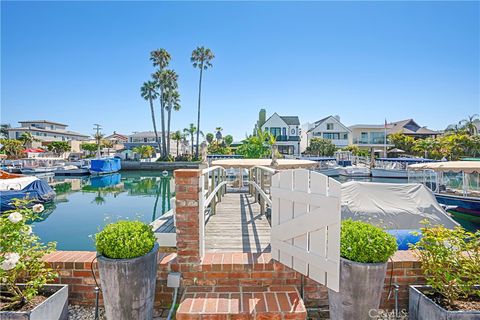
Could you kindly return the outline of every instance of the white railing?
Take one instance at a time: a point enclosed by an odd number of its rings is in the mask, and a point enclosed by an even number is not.
[[[272,203],[270,193],[271,179],[274,174],[279,171],[268,167],[260,166],[255,166],[249,169],[249,179],[247,182],[249,186],[249,193],[256,199],[254,200],[259,202],[262,214],[266,212],[266,206],[271,207]]]

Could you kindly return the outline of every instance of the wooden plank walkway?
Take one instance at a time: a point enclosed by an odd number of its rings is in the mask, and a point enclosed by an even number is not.
[[[222,252],[270,252],[270,225],[265,215],[260,213],[260,206],[248,193],[227,193],[217,205],[217,211],[215,215],[209,217],[205,227],[205,247],[207,251]]]

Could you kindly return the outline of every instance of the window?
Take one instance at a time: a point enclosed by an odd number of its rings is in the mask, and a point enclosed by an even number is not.
[[[282,129],[282,135],[285,136],[287,135],[286,130],[286,129],[284,126]]]
[[[279,153],[285,155],[293,155],[294,153],[294,146],[290,145],[279,145],[278,148]]]
[[[324,139],[335,140],[339,140],[340,138],[340,133],[323,133],[323,137]]]
[[[333,123],[327,123],[327,130],[333,130]]]
[[[343,135],[343,139],[346,140],[348,140],[348,133],[344,133]]]
[[[291,135],[295,135],[295,129],[292,128],[291,131]]]
[[[269,130],[269,128],[267,127],[265,127],[265,132],[268,132]]]
[[[271,127],[270,129],[270,133],[275,137],[280,136],[281,134],[281,128],[279,127]]]

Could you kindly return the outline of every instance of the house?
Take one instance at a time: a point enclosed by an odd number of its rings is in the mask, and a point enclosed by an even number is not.
[[[351,145],[355,145],[362,149],[373,150],[379,152],[384,152],[385,147],[388,149],[393,147],[393,145],[388,143],[386,139],[385,131],[385,125],[378,125],[374,124],[370,125],[366,124],[358,124],[349,126],[351,133],[349,143]]]
[[[430,137],[435,138],[442,133],[438,131],[431,130],[425,127],[422,127],[416,123],[413,119],[400,120],[402,121],[392,122],[387,124],[387,135],[398,133],[402,133],[406,135],[411,136],[414,138],[426,138]]]
[[[115,131],[114,130],[113,134],[104,137],[105,140],[108,140],[114,143],[115,144],[123,144],[127,142],[128,142],[128,136],[120,134]]]
[[[347,127],[341,123],[340,118],[337,114],[336,116],[329,116],[325,118],[319,120],[311,124],[306,125],[308,129],[306,135],[306,146],[309,146],[309,141],[313,138],[321,138],[329,140],[337,147],[340,148],[348,146],[349,142],[349,138],[351,134],[351,130]]]
[[[153,147],[158,151],[158,145],[156,141],[155,131],[144,131],[142,132],[135,132],[128,136],[128,141],[124,143],[124,148],[130,150],[138,146],[145,145],[149,145]],[[187,141],[179,141],[179,147],[178,154],[184,154],[188,153],[189,149]],[[177,141],[170,139],[170,154],[177,155]],[[162,133],[158,132],[158,138],[161,145]],[[172,131],[171,135],[174,133]]]
[[[68,125],[51,121],[45,120],[30,120],[26,121],[19,121],[20,127],[5,129],[8,131],[8,135],[9,139],[19,139],[23,133],[31,133],[33,137],[37,139],[41,142],[64,141],[84,141],[89,139],[89,135],[87,135],[67,130]]]
[[[300,124],[298,116],[280,116],[276,113],[275,113],[265,121],[261,127],[262,131],[270,132],[274,136],[276,137],[276,144],[278,148],[279,153],[283,155],[297,156],[300,155]]]

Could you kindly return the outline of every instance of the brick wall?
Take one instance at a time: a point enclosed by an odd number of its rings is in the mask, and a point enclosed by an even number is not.
[[[192,270],[182,272],[182,285],[194,287],[199,289],[219,292],[227,290],[233,290],[240,285],[248,286],[253,292],[263,286],[295,286],[301,291],[302,275],[272,260],[269,253],[256,254],[236,253],[207,253],[201,263]],[[74,251],[58,251],[45,257],[45,261],[58,271],[59,277],[56,282],[70,285],[70,303],[94,305],[94,291],[95,283],[90,268],[96,252]],[[392,258],[388,265],[382,302],[382,309],[392,309],[394,305],[393,294],[387,299],[389,289],[390,275],[392,275],[392,284],[400,284],[399,295],[400,308],[408,307],[408,285],[425,283],[418,262],[411,251],[398,251]],[[168,307],[172,298],[172,290],[166,287],[166,279],[169,271],[180,271],[181,266],[176,253],[159,253],[159,266],[157,275],[156,306]],[[306,277],[304,284],[304,299],[307,307],[316,307],[328,305],[327,289]],[[96,262],[93,262],[93,267],[97,276]]]

